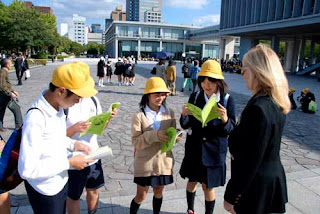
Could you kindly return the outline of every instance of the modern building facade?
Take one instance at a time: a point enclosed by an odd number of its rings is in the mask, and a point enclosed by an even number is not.
[[[262,39],[270,42],[271,46],[277,53],[282,54],[283,66],[286,71],[304,73],[310,73],[320,68],[320,0],[245,0],[241,1],[237,0],[222,0],[221,5],[220,35],[237,36],[241,37],[240,58],[252,47],[259,43]]]
[[[159,9],[154,7],[152,11],[145,11],[144,18],[144,22],[146,22],[161,23],[162,21],[162,12],[157,10]]]
[[[89,33],[98,33],[102,34],[103,32],[103,30],[101,28],[101,24],[91,24],[91,32]]]
[[[219,58],[220,50],[219,42],[220,44],[219,26],[215,26],[203,28],[192,26],[175,25],[160,23],[152,23],[132,22],[128,21],[124,22],[118,21],[114,21],[105,32],[106,50],[110,57],[118,58],[123,56],[148,57],[155,53],[160,51],[169,52],[173,54],[174,59],[181,59],[182,53],[185,53],[187,57],[190,57],[198,59],[210,57],[211,58]],[[232,44],[239,48],[239,43],[236,45],[234,41]],[[233,57],[233,52],[229,54]],[[234,51],[235,47],[231,50]]]
[[[68,35],[71,40],[78,43],[82,45],[84,45],[88,43],[87,34],[88,36],[88,27],[86,27],[86,18],[84,17],[82,17],[77,14],[73,14],[72,26],[70,27]]]
[[[157,11],[157,13],[149,20],[155,20],[155,17],[162,16],[162,0],[127,0],[126,3],[127,21],[137,21],[144,22],[148,20],[148,19],[144,18],[146,17],[146,12],[149,11],[149,15],[151,18],[152,11]],[[159,19],[162,20],[162,17]]]
[[[105,20],[105,30],[110,26],[113,20],[127,21],[126,20],[126,12],[122,10],[122,5],[118,5],[115,10],[110,13],[110,18],[106,19]]]
[[[96,43],[103,44],[103,39],[102,41],[103,35],[102,33],[97,33],[89,32],[87,36],[88,40],[87,39],[88,43],[92,42]]]

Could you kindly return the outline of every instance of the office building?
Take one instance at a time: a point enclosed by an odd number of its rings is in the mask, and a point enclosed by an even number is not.
[[[161,23],[162,21],[162,12],[157,9],[159,8],[153,8],[153,10],[151,11],[145,11],[144,18],[144,22],[146,22]]]
[[[235,0],[222,0],[221,9],[220,34],[224,36],[237,36],[241,37],[240,58],[251,48],[257,44],[262,40],[269,41],[272,49],[279,54],[283,61],[283,66],[285,71],[301,74],[308,74],[314,71],[320,71],[320,0],[262,0],[258,1],[248,0],[243,1]],[[284,50],[280,54],[280,46]]]
[[[36,10],[43,13],[48,14],[53,14],[53,12],[51,8],[52,7],[44,6],[34,6],[34,4],[30,1],[25,1],[26,7],[35,9]]]
[[[73,41],[78,43],[84,45],[88,43],[87,39],[88,29],[86,26],[86,18],[84,17],[82,17],[77,14],[73,14],[72,26],[71,27],[69,30],[69,38]]]
[[[101,33],[102,35],[103,32],[101,28],[101,24],[91,24],[91,32],[89,33]]]
[[[105,30],[110,26],[113,20],[117,20],[124,21],[126,20],[126,13],[127,12],[123,11],[122,5],[118,5],[115,10],[110,13],[110,17],[109,19],[105,19]]]
[[[145,15],[146,11],[150,11],[148,12],[154,11],[158,11],[157,16],[158,17],[159,13],[161,16],[162,6],[162,0],[127,0],[126,3],[127,21],[137,21],[144,22],[145,20]],[[155,18],[151,19],[154,20],[154,19]]]
[[[68,24],[66,23],[61,23],[60,26],[60,34],[61,36],[65,36],[68,37]]]

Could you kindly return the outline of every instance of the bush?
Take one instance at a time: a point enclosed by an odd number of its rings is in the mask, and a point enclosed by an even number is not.
[[[58,56],[57,54],[57,59],[59,60],[63,60],[65,58],[70,57],[68,55],[64,56],[59,54]]]
[[[38,52],[37,54],[33,55],[31,55],[31,58],[38,59],[48,59],[48,54],[45,52]]]
[[[29,67],[36,65],[46,65],[47,63],[47,59],[27,59]]]

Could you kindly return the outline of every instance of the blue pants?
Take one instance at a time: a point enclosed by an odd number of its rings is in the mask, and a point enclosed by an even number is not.
[[[65,214],[66,212],[66,202],[67,196],[68,184],[66,184],[62,190],[57,194],[53,196],[49,196],[43,195],[39,193],[26,181],[25,180],[25,185],[28,197],[31,205],[34,212],[34,214]]]

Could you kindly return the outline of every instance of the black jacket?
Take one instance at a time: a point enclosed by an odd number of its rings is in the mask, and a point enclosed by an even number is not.
[[[233,131],[235,124],[235,106],[233,98],[230,95],[226,106],[228,117],[229,118],[226,124],[221,124],[221,119],[216,119],[209,122],[206,126],[202,128],[202,123],[192,116],[181,116],[180,120],[181,128],[186,129],[191,128],[192,134],[188,133],[185,148],[185,159],[193,159],[196,167],[196,159],[201,161],[204,166],[214,167],[215,166],[221,166],[225,163],[228,145],[228,135]],[[204,92],[202,89],[195,102],[194,101],[197,93],[193,93],[190,97],[188,103],[194,104],[202,109],[206,104],[204,96]],[[223,96],[221,96],[220,103],[223,104]]]
[[[250,100],[242,113],[240,122],[229,138],[229,149],[232,156],[231,167],[231,178],[228,183],[224,197],[226,201],[234,205],[236,213],[254,214],[281,213],[285,212],[285,204],[288,200],[287,195],[286,179],[284,170],[279,155],[282,134],[285,122],[285,116],[269,96],[262,96],[256,95]]]

